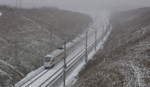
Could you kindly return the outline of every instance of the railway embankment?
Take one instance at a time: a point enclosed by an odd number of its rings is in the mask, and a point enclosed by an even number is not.
[[[77,81],[73,87],[149,87],[150,85],[150,14],[150,8],[148,7],[144,7],[146,8],[141,8],[133,10],[121,12],[114,13],[111,17],[110,22],[112,25],[112,31],[109,37],[104,46],[104,49],[99,51],[95,56],[93,60],[89,62],[85,68],[80,73],[78,81]]]

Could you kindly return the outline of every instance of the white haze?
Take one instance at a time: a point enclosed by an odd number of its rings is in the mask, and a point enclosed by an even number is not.
[[[7,5],[16,6],[16,1],[21,2],[21,7],[27,7],[25,8],[35,7],[52,6],[58,7],[64,9],[79,11],[87,11],[85,12],[96,11],[102,9],[116,10],[127,9],[140,8],[138,7],[150,6],[150,0],[0,0],[0,4],[3,5]]]

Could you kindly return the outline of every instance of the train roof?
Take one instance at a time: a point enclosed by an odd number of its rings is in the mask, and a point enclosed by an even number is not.
[[[73,43],[72,42],[68,42],[66,46],[66,48],[69,48],[73,46]]]
[[[64,46],[63,45],[57,49],[53,51],[49,54],[44,57],[50,57],[54,58],[64,52]],[[74,43],[72,42],[68,42],[66,45],[66,47],[67,49],[73,46]]]
[[[47,55],[44,57],[52,57],[53,59],[53,56],[51,55]]]
[[[58,49],[54,51],[47,55],[46,56],[56,57],[57,56],[64,51],[62,50]]]

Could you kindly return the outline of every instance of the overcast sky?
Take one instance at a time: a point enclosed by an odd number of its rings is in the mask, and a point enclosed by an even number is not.
[[[100,9],[120,9],[135,8],[147,6],[150,6],[150,0],[21,0],[22,2],[22,7],[31,7],[46,6],[54,6],[65,9],[80,11],[96,11]],[[14,5],[12,6],[16,5],[16,1],[18,0],[0,0],[0,4],[1,4]]]

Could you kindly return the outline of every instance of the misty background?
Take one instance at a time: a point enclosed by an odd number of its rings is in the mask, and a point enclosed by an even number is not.
[[[40,7],[46,6],[50,7],[54,6],[52,7],[57,7],[63,9],[71,10],[81,12],[96,12],[96,11],[101,9],[114,10],[124,10],[137,8],[150,6],[150,1],[148,0],[0,0],[0,4],[3,5],[7,5],[16,6],[16,4],[21,5],[21,7],[25,8]],[[18,3],[15,2],[18,1]]]
[[[8,5],[6,6],[0,6],[0,47],[0,87],[6,87],[1,85],[10,85],[11,79],[6,77],[11,77],[15,83],[22,79],[28,73],[34,70],[43,65],[43,56],[50,53],[52,50],[56,49],[62,45],[65,37],[68,37],[72,39],[82,33],[81,28],[83,32],[88,27],[89,24],[91,28],[99,29],[103,29],[106,27],[102,25],[110,22],[110,28],[112,24],[114,30],[105,46],[108,47],[104,51],[104,55],[111,56],[107,50],[112,51],[119,46],[129,42],[129,40],[136,38],[145,33],[136,35],[136,31],[141,29],[145,29],[144,27],[150,26],[150,8],[145,8],[131,11],[126,13],[126,12],[121,13],[114,16],[114,15],[109,14],[110,11],[126,10],[139,8],[146,7],[150,7],[150,0],[0,0],[0,5]],[[127,61],[122,65],[126,65],[129,57],[129,61],[132,61],[129,55],[121,57],[115,61],[110,61],[110,66],[119,63],[123,63],[125,59]],[[22,8],[41,8],[39,9],[19,9],[8,7],[7,6],[17,7]],[[116,58],[117,52],[124,54],[126,50],[121,50],[121,53],[117,50],[114,58],[110,58],[110,60]],[[125,66],[124,68],[128,75],[132,73],[133,77],[137,75],[136,73],[132,72],[131,73],[127,71]],[[58,7],[56,8],[50,8],[48,9],[39,7]],[[140,61],[140,65],[145,64]],[[134,67],[132,65],[126,68]],[[117,79],[121,80],[119,75]],[[98,58],[96,59],[101,59],[106,57]],[[126,74],[121,76],[126,77]],[[79,12],[84,13],[84,14],[77,13]],[[96,63],[101,63],[101,60],[98,62]],[[102,66],[106,65],[107,70],[107,63]],[[100,65],[98,64],[92,63],[95,65]],[[118,70],[117,74],[121,72]],[[14,67],[11,70],[10,67]],[[97,69],[94,66],[93,69]],[[130,78],[134,80],[136,78]],[[125,79],[125,83],[128,80]],[[94,76],[92,75],[86,75],[89,76]],[[72,10],[70,11],[65,11],[67,10]],[[110,15],[112,17],[110,20]],[[133,30],[135,32],[133,35]],[[132,83],[134,83],[138,81],[138,80]],[[71,11],[75,11],[76,12],[71,12]],[[149,27],[146,29],[149,30]],[[146,32],[150,33],[147,30]],[[117,69],[110,68],[115,70]],[[92,72],[91,74],[96,73]],[[134,69],[131,71],[135,71]],[[105,82],[101,80],[103,83]],[[129,79],[129,83],[131,83]],[[116,68],[118,67],[113,66]],[[141,58],[138,59],[141,60]],[[137,31],[140,32],[142,31]],[[123,66],[118,66],[121,67]],[[6,86],[9,87],[11,86]],[[135,86],[130,86],[133,87]],[[99,55],[99,51],[98,54]]]

